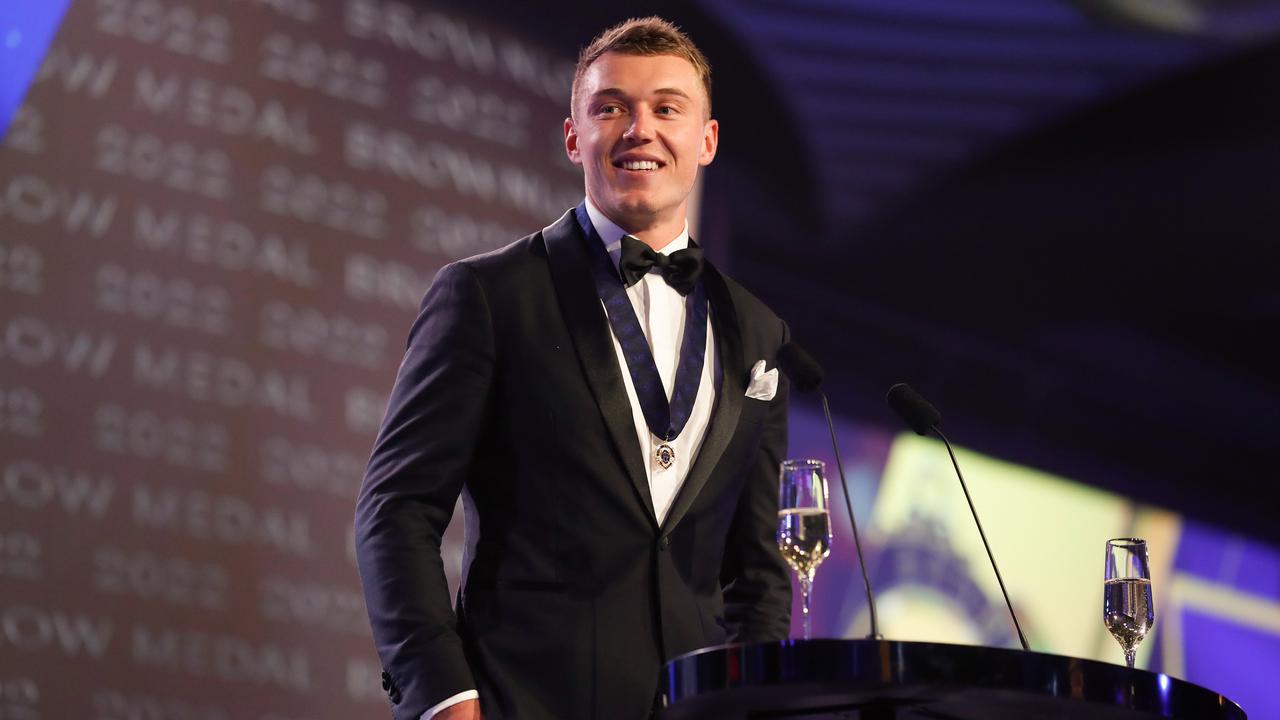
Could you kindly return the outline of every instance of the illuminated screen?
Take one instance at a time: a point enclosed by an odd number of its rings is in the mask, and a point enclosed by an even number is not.
[[[957,448],[957,457],[1025,633],[1033,650],[1123,664],[1123,652],[1102,624],[1102,577],[1105,540],[1116,537],[1143,537],[1149,543],[1156,624],[1138,649],[1137,666],[1175,676],[1220,692],[1240,704],[1251,717],[1280,717],[1280,701],[1269,687],[1280,664],[1280,551],[1133,499]],[[884,636],[895,639],[1019,647],[1017,637],[949,457],[940,442],[907,433],[895,436],[876,429],[848,425],[840,441]],[[870,631],[865,598],[822,414],[799,406],[793,408],[791,455],[828,460],[835,537],[831,556],[818,571],[813,612],[815,636],[864,637]]]
[[[487,20],[425,3],[372,0],[76,0],[69,8],[41,63],[30,65],[30,86],[0,148],[0,718],[187,718],[231,720],[382,717],[389,711],[353,561],[352,526],[355,496],[417,306],[437,268],[452,260],[484,252],[547,225],[581,199],[582,176],[564,157],[561,132],[573,62]],[[457,554],[462,529],[451,527],[447,553]],[[5,82],[23,73],[6,54]],[[2,1],[0,20],[27,5]]]

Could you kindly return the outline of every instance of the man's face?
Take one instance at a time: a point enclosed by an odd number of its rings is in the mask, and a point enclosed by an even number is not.
[[[684,220],[687,200],[699,168],[713,161],[718,141],[718,122],[707,119],[708,100],[693,65],[683,58],[667,55],[639,56],[608,52],[599,57],[587,70],[580,83],[577,105],[565,123],[565,142],[569,160],[583,167],[587,195],[604,214],[630,232]]]

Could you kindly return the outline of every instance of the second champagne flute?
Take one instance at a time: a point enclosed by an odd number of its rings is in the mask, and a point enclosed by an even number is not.
[[[783,558],[796,573],[802,595],[803,639],[810,639],[811,629],[810,603],[812,588],[817,568],[830,553],[831,533],[828,508],[828,490],[823,462],[815,460],[786,460],[781,465],[777,540]]]
[[[1121,646],[1124,652],[1127,666],[1132,669],[1135,663],[1136,648],[1154,626],[1154,612],[1147,545],[1144,540],[1136,538],[1118,538],[1107,541],[1104,571],[1104,624]]]

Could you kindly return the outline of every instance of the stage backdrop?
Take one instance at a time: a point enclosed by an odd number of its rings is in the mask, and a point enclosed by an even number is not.
[[[581,198],[581,175],[564,159],[561,138],[572,72],[572,50],[555,54],[490,22],[427,4],[368,0],[76,0],[71,3],[0,149],[0,719],[204,720],[380,717],[387,711],[351,550],[354,498],[418,302],[441,264],[505,244],[551,222]],[[451,554],[461,529],[450,528]]]
[[[549,222],[580,199],[581,180],[560,149],[572,60],[486,20],[426,4],[370,0],[74,0],[0,146],[0,720],[293,720],[385,716],[384,701],[352,555],[353,500],[416,305],[439,265],[501,245]],[[1157,622],[1138,662],[1228,693],[1256,717],[1280,716],[1267,669],[1280,666],[1280,552],[1161,510],[1157,495],[1142,503],[961,451],[972,488],[1034,649],[1122,662],[1101,624],[1102,547],[1108,537],[1140,533],[1152,539]],[[889,637],[1012,646],[1015,641],[942,448],[881,429],[842,424],[841,442]],[[838,511],[833,555],[818,572],[815,631],[823,636],[864,636],[865,612],[847,523]],[[792,411],[792,456],[832,459],[820,414],[801,404]],[[445,565],[457,575],[460,527],[448,533]]]

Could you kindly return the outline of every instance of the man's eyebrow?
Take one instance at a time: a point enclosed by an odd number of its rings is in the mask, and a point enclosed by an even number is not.
[[[659,95],[674,95],[686,99],[690,99],[689,94],[678,88],[660,88],[654,91],[654,94]]]
[[[610,87],[601,89],[593,93],[591,97],[628,97],[628,93],[617,87]],[[668,95],[680,97],[686,99],[690,99],[690,95],[686,92],[678,88],[660,88],[653,91],[652,94],[657,95]]]

